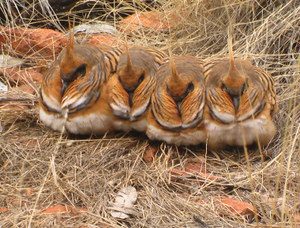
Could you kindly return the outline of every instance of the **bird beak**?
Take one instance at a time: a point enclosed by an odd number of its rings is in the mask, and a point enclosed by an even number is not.
[[[233,99],[233,104],[236,112],[237,111],[238,111],[240,104],[240,96],[234,96]]]

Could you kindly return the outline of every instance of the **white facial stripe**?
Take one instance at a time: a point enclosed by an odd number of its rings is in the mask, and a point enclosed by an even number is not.
[[[235,117],[234,115],[222,112],[219,112],[218,109],[213,106],[212,105],[211,110],[216,117],[220,120],[225,123],[231,123],[235,121]]]
[[[119,116],[125,118],[129,118],[129,108],[122,104],[123,105],[115,104],[116,103],[111,103],[110,106],[112,108],[114,115]]]
[[[150,100],[149,98],[147,101],[143,103],[143,105],[138,108],[134,110],[131,110],[131,118],[135,119],[137,117],[143,114],[143,112],[144,114],[149,104]]]
[[[80,95],[76,96],[70,99],[67,98],[69,97],[65,97],[62,103],[62,109],[65,108],[66,108],[72,105],[74,107],[78,106],[85,102],[87,98],[87,96],[83,96],[79,97],[79,100],[78,97]]]
[[[258,104],[249,111],[246,113],[242,115],[238,118],[238,121],[243,121],[249,118],[255,114],[255,112],[259,109],[260,105],[263,105],[260,103]]]
[[[55,110],[55,111],[59,112],[61,111],[60,102],[58,100],[51,96],[49,97],[44,93],[43,89],[41,90],[44,103],[51,109]]]

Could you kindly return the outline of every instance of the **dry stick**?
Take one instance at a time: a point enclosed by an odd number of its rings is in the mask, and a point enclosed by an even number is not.
[[[0,102],[6,102],[17,101],[15,102],[19,101],[28,102],[34,101],[37,101],[37,99],[22,98],[16,98],[4,97],[0,97]]]

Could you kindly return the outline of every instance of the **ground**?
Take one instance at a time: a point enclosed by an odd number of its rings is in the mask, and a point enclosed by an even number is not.
[[[118,28],[120,34],[112,35],[114,39],[125,40],[125,36],[130,44],[141,44],[155,47],[177,54],[188,54],[206,58],[227,55],[226,31],[229,23],[229,16],[234,22],[234,48],[236,56],[250,58],[256,64],[270,72],[275,81],[279,109],[274,118],[278,131],[272,142],[265,148],[250,147],[246,150],[234,148],[222,151],[209,151],[204,145],[192,147],[177,147],[156,142],[151,142],[141,133],[112,133],[102,137],[80,138],[54,132],[44,126],[38,119],[38,90],[41,76],[35,74],[36,79],[12,78],[12,73],[6,73],[1,69],[0,80],[9,86],[9,91],[0,93],[0,227],[296,227],[300,226],[300,152],[300,88],[300,64],[299,59],[300,41],[300,7],[296,0],[283,3],[279,1],[261,1],[253,3],[246,1],[187,1],[167,1],[160,5],[120,7],[118,13],[128,8],[130,14],[136,11],[152,11],[141,20],[136,14],[134,21],[140,20],[140,24],[132,26],[132,17],[122,22],[122,17],[126,18],[126,13],[120,14],[117,18],[103,17],[97,19],[105,20]],[[31,70],[39,73],[46,69],[65,44],[67,37],[56,26],[49,16],[45,24],[41,17],[35,17],[37,24],[30,22],[31,28],[43,27],[54,28],[57,41],[50,47],[35,41],[36,32],[15,38],[8,30],[15,24],[22,30],[25,26],[19,21],[2,21],[0,40],[3,52],[26,60],[19,71]],[[138,196],[134,209],[135,213],[128,219],[123,220],[112,217],[109,209],[116,196],[117,192],[125,186],[132,186],[136,188]],[[30,48],[22,48],[18,38],[23,41],[30,42]],[[76,19],[87,17],[82,22],[92,20],[81,12]],[[154,26],[160,22],[159,30]],[[33,75],[28,71],[22,75]],[[153,12],[160,14],[156,18]]]

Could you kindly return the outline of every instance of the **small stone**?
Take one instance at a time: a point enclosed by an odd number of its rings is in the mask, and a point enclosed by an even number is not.
[[[68,205],[57,204],[46,208],[41,211],[41,214],[59,214],[66,213],[77,214],[87,212],[87,209],[85,208],[76,207]]]
[[[250,203],[239,200],[229,197],[220,197],[219,202],[227,208],[233,215],[246,216],[246,215],[252,217],[256,214],[256,208],[251,204]]]
[[[108,34],[101,34],[97,35],[93,35],[88,38],[86,42],[93,45],[104,45],[102,44],[109,46],[118,46],[118,45],[123,43],[122,41],[115,36]]]
[[[154,161],[156,153],[158,152],[158,147],[153,146],[149,145],[146,149],[143,156],[143,160],[147,163],[150,163]]]
[[[173,13],[163,14],[165,13],[159,12],[149,11],[147,12],[138,12],[125,18],[121,20],[119,26],[120,26],[120,30],[127,33],[132,33],[137,31],[141,29],[141,30],[146,29],[157,32],[167,31],[175,27],[178,22],[180,19],[178,15]]]
[[[35,91],[33,87],[27,84],[23,84],[25,85],[20,85],[20,86],[13,88],[19,91],[23,91],[22,92],[34,95],[36,91]]]
[[[43,75],[39,72],[33,69],[29,69],[9,68],[0,68],[0,74],[1,74],[11,82],[19,85],[22,84],[31,83],[35,82],[39,84],[41,83],[43,79]]]
[[[72,146],[73,144],[73,140],[72,142],[71,140],[67,142],[66,145],[68,147]]]
[[[9,211],[9,209],[5,207],[0,207],[0,213],[4,213],[8,211]]]
[[[30,56],[30,58],[39,58],[54,59],[66,44],[68,40],[68,37],[64,35],[64,34],[54,30],[41,28],[34,29],[24,28],[16,28],[0,27],[1,32],[0,37],[0,48],[9,52],[12,48],[18,54],[26,57]]]
[[[109,209],[111,210],[110,213],[114,218],[125,219],[130,217],[130,215],[135,215],[136,213],[134,209],[134,205],[137,200],[138,194],[136,190],[133,186],[129,186],[121,189],[117,194],[115,198],[115,201]]]
[[[220,177],[212,175],[211,173],[207,172],[207,170],[205,168],[205,160],[196,162],[190,162],[186,163],[184,167],[176,167],[171,169],[170,172],[173,176],[177,176],[186,178],[189,177],[197,177],[205,179],[214,180],[220,179]]]
[[[113,26],[108,24],[102,23],[94,23],[92,24],[81,24],[76,26],[72,29],[74,32],[74,34],[80,33],[91,34],[96,34],[105,33],[113,35],[115,35],[118,33],[117,29]]]

